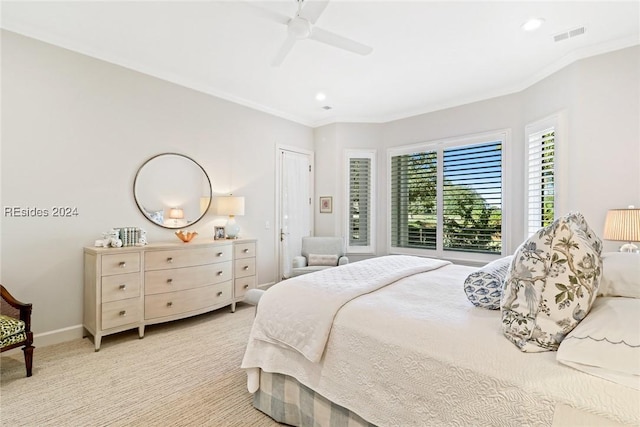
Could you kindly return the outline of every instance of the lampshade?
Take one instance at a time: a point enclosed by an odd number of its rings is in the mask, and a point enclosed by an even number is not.
[[[184,213],[183,209],[179,208],[171,208],[169,212],[169,218],[174,219],[183,219],[184,217]]]
[[[624,252],[636,252],[638,247],[630,242],[640,241],[640,209],[630,208],[626,209],[615,209],[609,210],[606,217],[603,237],[607,240],[622,241],[629,242],[619,249]]]
[[[608,240],[632,242],[635,241],[640,241],[640,209],[630,208],[628,209],[613,209],[608,211],[605,222],[604,235],[604,239]]]
[[[216,197],[216,213],[219,215],[235,216],[238,215],[240,216],[244,215],[245,205],[245,198],[240,196],[231,196],[220,196]]]

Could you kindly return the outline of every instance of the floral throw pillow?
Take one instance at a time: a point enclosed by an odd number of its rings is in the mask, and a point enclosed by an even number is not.
[[[513,256],[508,256],[491,262],[468,276],[464,284],[464,290],[470,302],[478,307],[494,310],[500,309],[500,303],[504,284]]]
[[[571,213],[556,220],[550,225],[540,230],[520,246],[514,255],[512,267],[508,272],[501,301],[502,329],[505,336],[524,352],[555,351],[563,339],[588,313],[596,297],[602,272],[602,242],[589,227],[581,213]]]

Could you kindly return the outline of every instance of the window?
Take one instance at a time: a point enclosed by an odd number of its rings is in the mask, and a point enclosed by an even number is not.
[[[376,151],[348,151],[346,156],[347,160],[347,201],[346,205],[348,210],[346,227],[347,231],[347,253],[375,253],[375,217],[374,213],[375,201],[374,175]]]
[[[456,252],[498,255],[502,253],[503,159],[506,133],[485,135],[389,150],[390,247],[392,252],[424,252],[434,251],[436,256],[446,256],[445,252],[449,251],[449,256]],[[465,258],[475,258],[472,254]]]
[[[526,199],[525,224],[528,238],[539,229],[548,225],[555,219],[556,205],[556,193],[555,189],[556,181],[555,165],[556,161],[556,121],[552,118],[527,126],[526,130],[527,140],[525,191]]]
[[[502,140],[487,143],[458,147],[444,151],[443,211],[444,249],[486,253],[501,254],[502,178]]]
[[[424,151],[391,157],[391,231],[392,247],[436,249],[437,231],[437,151]]]

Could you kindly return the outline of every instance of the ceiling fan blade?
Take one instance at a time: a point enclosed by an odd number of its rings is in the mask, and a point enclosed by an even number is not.
[[[355,41],[323,29],[314,26],[309,38],[329,45],[362,55],[367,55],[372,52],[373,48]]]
[[[237,3],[246,6],[249,11],[256,16],[260,17],[273,22],[278,23],[285,25],[291,20],[291,17],[279,13],[268,9],[258,5],[258,2],[252,1],[246,1],[242,0]]]
[[[291,50],[293,46],[297,40],[295,37],[289,36],[287,38],[277,53],[273,61],[272,62],[272,66],[276,67],[280,65]]]
[[[306,0],[302,9],[300,15],[305,18],[313,24],[314,24],[324,11],[328,4],[330,0]]]

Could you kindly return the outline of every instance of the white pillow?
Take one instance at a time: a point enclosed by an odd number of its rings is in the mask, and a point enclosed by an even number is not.
[[[602,254],[603,264],[603,269],[599,292],[603,296],[617,296],[633,298],[640,298],[640,254],[635,253],[615,252],[607,252]]]
[[[559,362],[593,375],[630,387],[640,390],[640,322],[638,318],[640,311],[640,299],[617,297],[598,297],[594,303],[590,312],[581,323],[567,335],[560,345],[556,357]]]
[[[338,256],[334,254],[335,255],[321,254],[308,254],[308,266],[337,266],[338,262]]]

